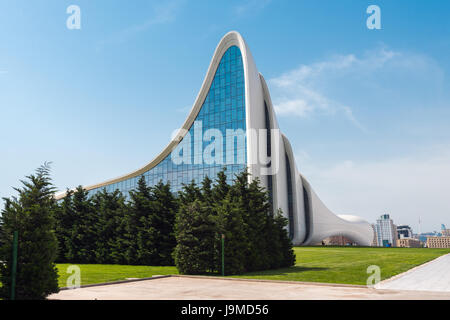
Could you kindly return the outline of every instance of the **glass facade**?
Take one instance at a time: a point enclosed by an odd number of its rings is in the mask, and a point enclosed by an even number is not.
[[[181,190],[183,184],[188,184],[193,180],[199,184],[207,176],[214,180],[220,170],[225,167],[228,183],[232,182],[234,175],[241,172],[245,169],[247,161],[246,147],[247,143],[245,134],[246,130],[244,70],[240,49],[233,45],[224,54],[217,69],[209,91],[195,120],[188,133],[179,144],[185,144],[190,151],[189,155],[190,161],[185,161],[181,163],[172,159],[173,154],[170,154],[157,165],[143,174],[146,179],[148,185],[153,186],[161,180],[165,183],[170,182],[173,192]],[[140,176],[132,178],[88,191],[91,195],[105,188],[109,192],[119,189],[127,197],[129,191],[135,189]],[[200,162],[195,159],[201,159],[205,149],[213,143],[217,144],[217,137],[212,137],[209,128],[219,130],[222,135],[223,151],[221,155],[215,147],[211,154],[217,159],[211,164],[203,158]],[[232,130],[238,133],[233,137],[232,144],[227,138],[227,130]],[[194,132],[194,128],[201,128],[201,134]],[[233,156],[233,161],[227,158],[227,154]],[[222,162],[216,158],[221,158]]]

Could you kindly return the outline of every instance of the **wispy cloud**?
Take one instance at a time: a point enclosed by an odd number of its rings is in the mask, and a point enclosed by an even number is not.
[[[165,1],[155,6],[153,10],[153,15],[145,21],[141,23],[130,26],[114,34],[103,40],[99,43],[98,48],[101,48],[106,45],[114,44],[118,44],[122,43],[134,35],[147,30],[154,26],[163,24],[170,23],[176,20],[177,15],[179,11],[186,1],[184,0],[172,0],[170,1]]]
[[[368,75],[375,70],[382,68],[390,61],[399,57],[399,53],[382,48],[359,58],[355,54],[343,55],[337,55],[333,56],[327,60],[307,65],[303,65],[280,76],[269,80],[274,89],[274,98],[275,108],[278,114],[283,115],[293,115],[301,117],[309,117],[315,115],[328,115],[343,114],[350,122],[363,131],[367,131],[363,124],[361,124],[355,116],[352,108],[348,105],[330,97],[327,93],[326,86],[331,81],[339,82],[350,74],[361,76]],[[351,87],[348,87],[350,95]]]
[[[0,70],[0,74],[6,74],[9,72],[5,70]]]
[[[238,5],[234,7],[234,13],[239,16],[245,15],[249,13],[253,13],[260,10],[264,9],[266,6],[270,4],[271,0],[247,0]]]

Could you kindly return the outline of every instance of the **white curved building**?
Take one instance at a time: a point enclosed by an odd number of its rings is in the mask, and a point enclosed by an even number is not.
[[[250,173],[250,179],[259,178],[268,191],[274,211],[280,208],[289,222],[288,232],[295,245],[306,245],[315,244],[330,236],[343,235],[361,245],[370,246],[373,239],[373,230],[370,224],[360,218],[352,216],[336,216],[325,206],[312,189],[310,185],[297,169],[291,146],[287,138],[280,132],[267,85],[263,77],[258,71],[247,44],[239,33],[233,31],[226,34],[221,40],[215,51],[200,91],[190,112],[182,127],[162,152],[144,167],[127,175],[85,188],[92,194],[105,187],[109,192],[118,189],[125,193],[134,188],[139,178],[144,175],[149,185],[154,185],[159,181],[170,182],[174,191],[180,190],[183,184],[188,183],[194,180],[198,183],[207,175],[213,180],[217,173],[226,166],[228,182],[232,182],[233,176],[247,167]]]

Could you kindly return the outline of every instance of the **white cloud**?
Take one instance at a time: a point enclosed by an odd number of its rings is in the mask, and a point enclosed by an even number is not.
[[[361,82],[370,83],[371,88],[382,88],[384,84],[375,77],[377,73],[396,71],[401,74],[411,70],[430,70],[435,66],[423,56],[396,52],[383,47],[366,53],[360,57],[353,54],[343,55],[335,55],[326,60],[306,65],[302,65],[277,77],[269,80],[273,94],[274,103],[277,114],[289,116],[293,115],[299,117],[330,116],[341,114],[362,131],[366,131],[365,125],[361,124],[354,114],[353,108],[346,103],[334,98],[331,92],[344,85],[343,90],[348,91],[349,96],[354,95],[353,89],[355,85]]]
[[[417,233],[419,216],[422,221],[422,231],[430,231],[437,230],[441,223],[450,225],[450,203],[449,199],[450,181],[450,148],[446,146],[426,154],[378,161],[366,162],[345,161],[329,167],[323,166],[317,166],[311,157],[300,155],[299,167],[301,171],[310,182],[313,188],[330,209],[338,214],[354,214],[363,217],[372,223],[380,215],[384,213],[390,213],[396,224],[411,224]]]

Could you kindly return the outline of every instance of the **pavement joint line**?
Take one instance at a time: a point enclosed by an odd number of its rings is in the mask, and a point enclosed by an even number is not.
[[[373,287],[378,290],[387,290],[383,288],[378,288],[379,284],[380,285],[386,284],[410,273],[418,270],[419,269],[423,268],[432,263],[438,261],[436,260],[442,259],[447,256],[450,256],[450,252],[449,254],[445,254],[438,257],[427,262],[414,267],[404,272],[383,280],[378,283]]]

